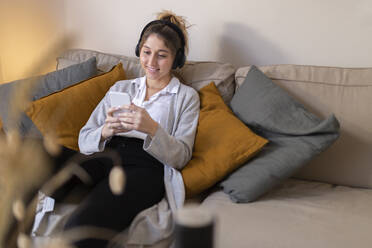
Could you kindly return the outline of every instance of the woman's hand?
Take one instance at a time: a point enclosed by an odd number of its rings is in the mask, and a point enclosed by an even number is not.
[[[121,108],[129,111],[122,113],[121,112],[118,116],[120,120],[122,127],[123,128],[127,130],[136,130],[145,133],[149,134],[152,137],[154,137],[156,132],[158,128],[158,123],[152,119],[146,110],[146,109],[140,107],[132,103],[131,105],[125,105]]]
[[[120,120],[119,116],[115,116],[113,115],[114,113],[115,112],[121,109],[122,108],[116,107],[111,107],[113,108],[109,108],[107,113],[106,116],[107,116],[105,122],[104,126],[101,133],[101,140],[104,140],[118,133],[126,132],[130,130],[124,128]]]

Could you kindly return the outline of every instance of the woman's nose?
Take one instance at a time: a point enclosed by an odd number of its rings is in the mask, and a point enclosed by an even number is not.
[[[157,61],[156,56],[152,54],[149,58],[149,65],[153,66],[156,65]]]

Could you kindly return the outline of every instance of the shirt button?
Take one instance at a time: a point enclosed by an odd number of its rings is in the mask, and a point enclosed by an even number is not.
[[[121,143],[120,146],[120,148],[125,148],[126,146],[126,144],[125,143]]]

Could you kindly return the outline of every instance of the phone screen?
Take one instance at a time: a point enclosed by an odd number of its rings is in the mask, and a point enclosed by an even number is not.
[[[131,103],[130,95],[128,93],[120,92],[110,92],[109,95],[110,97],[111,107],[116,107],[124,105],[130,105]]]

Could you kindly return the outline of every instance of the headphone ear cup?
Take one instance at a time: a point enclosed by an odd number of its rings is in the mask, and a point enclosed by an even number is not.
[[[186,55],[185,57],[184,53],[181,53],[180,59],[178,65],[179,68],[182,68],[184,65],[186,61]]]
[[[185,62],[186,58],[183,51],[181,50],[183,49],[179,49],[176,54],[172,67],[172,69],[177,69],[177,67],[182,68]]]
[[[139,42],[136,46],[135,50],[135,54],[138,58],[140,54],[140,53],[139,49],[140,51],[139,46],[140,45]]]

